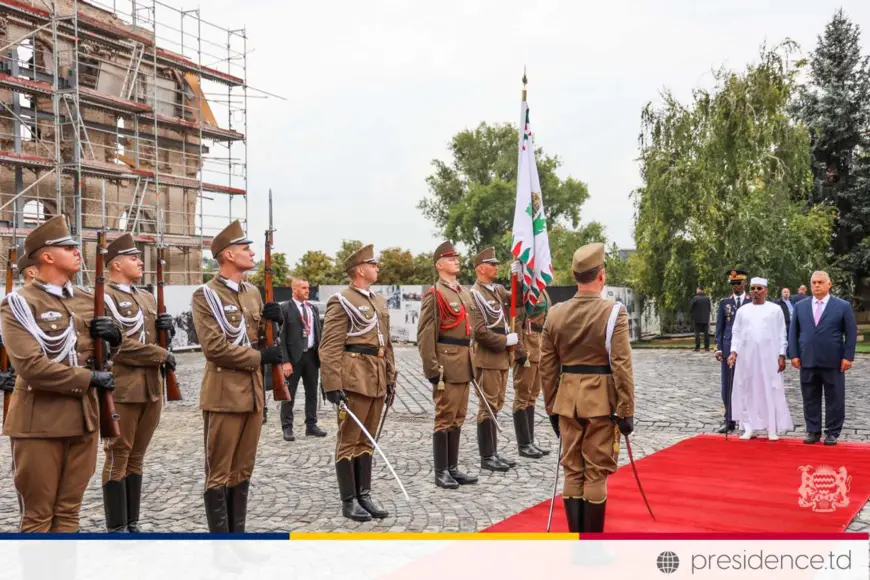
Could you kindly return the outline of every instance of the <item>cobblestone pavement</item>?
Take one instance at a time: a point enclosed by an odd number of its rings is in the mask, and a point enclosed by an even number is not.
[[[322,403],[319,413],[320,425],[330,433],[324,438],[304,437],[302,384],[295,413],[296,442],[283,441],[277,408],[269,395],[268,421],[262,431],[249,504],[248,531],[477,531],[550,497],[555,467],[553,454],[538,460],[517,457],[511,413],[512,387],[508,386],[507,400],[500,417],[500,452],[517,460],[517,467],[505,473],[480,472],[480,484],[449,491],[435,487],[431,455],[432,402],[430,385],[420,376],[418,351],[411,345],[396,348],[400,385],[395,404],[390,411],[380,442],[413,501],[407,502],[380,457],[376,459],[373,494],[391,514],[384,520],[356,524],[342,517],[334,471],[335,414],[330,405]],[[147,454],[142,506],[144,531],[178,532],[207,530],[201,496],[203,480],[202,418],[197,406],[203,359],[199,353],[179,354],[178,375],[185,401],[168,405]],[[636,459],[698,433],[711,433],[719,427],[723,411],[719,391],[719,366],[710,353],[666,350],[635,350],[634,361],[637,387],[636,426],[633,447]],[[859,358],[847,377],[847,409],[842,441],[870,441],[870,358]],[[10,446],[0,444],[0,532],[17,531],[18,507],[12,482]],[[103,458],[102,450],[82,508],[82,531],[103,531],[104,525],[100,480]],[[460,455],[460,467],[475,475],[479,470],[474,420],[478,397],[471,395]],[[791,435],[804,436],[797,370],[787,368],[787,396],[796,429]],[[555,451],[558,445],[539,401],[536,434],[540,444]],[[849,530],[870,531],[870,504],[851,523]],[[620,454],[620,464],[627,463],[627,453]]]

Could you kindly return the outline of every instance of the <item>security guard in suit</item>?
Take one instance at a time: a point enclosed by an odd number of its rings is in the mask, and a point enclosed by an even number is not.
[[[606,282],[604,244],[594,243],[580,248],[574,253],[572,267],[579,291],[573,298],[552,308],[543,329],[540,370],[547,411],[555,432],[562,440],[561,464],[564,468],[563,498],[570,532],[601,532],[604,528],[608,476],[617,470],[620,433],[628,435],[633,431],[634,383],[627,313],[621,304],[600,298]]]
[[[737,269],[728,271],[727,276],[732,289],[732,294],[719,303],[716,325],[716,351],[713,356],[721,363],[721,395],[725,410],[724,421],[717,433],[732,433],[737,427],[736,422],[732,420],[730,395],[733,378],[734,368],[729,368],[727,361],[728,355],[731,351],[732,328],[739,308],[752,302],[746,291],[747,272]]]
[[[254,267],[254,253],[240,224],[237,219],[212,239],[211,250],[219,266],[219,274],[193,293],[193,320],[206,362],[200,397],[200,405],[204,421],[205,469],[205,488],[203,496],[209,531],[215,533],[243,533],[245,529],[248,495],[262,424],[265,393],[261,364],[280,364],[282,360],[281,347],[274,346],[259,350],[258,338],[261,326],[270,321],[281,322],[281,310],[277,302],[264,304],[259,291],[251,284],[242,280],[243,274]]]
[[[25,239],[24,251],[27,258],[37,264],[38,276],[32,283],[4,297],[0,311],[6,348],[17,377],[3,431],[12,441],[14,483],[22,510],[19,532],[77,532],[83,495],[96,466],[100,424],[98,390],[112,391],[115,387],[111,372],[90,370],[87,365],[92,361],[96,340],[105,340],[110,346],[110,357],[115,355],[122,339],[121,331],[111,317],[94,317],[94,295],[81,287],[74,287],[69,278],[81,269],[82,261],[78,243],[70,235],[66,216],[59,215],[38,226]]]
[[[105,303],[107,311],[122,328],[124,336],[120,351],[113,361],[112,369],[116,386],[114,398],[119,417],[120,437],[105,443],[105,461],[102,475],[104,506],[107,531],[139,533],[139,518],[145,454],[160,420],[163,406],[162,382],[160,376],[161,368],[175,369],[176,364],[174,355],[158,345],[158,331],[175,332],[173,318],[168,314],[158,315],[156,301],[152,293],[135,288],[143,274],[143,264],[131,234],[124,234],[108,245],[104,260],[109,275],[105,290]]]
[[[391,338],[389,311],[385,299],[371,291],[371,285],[377,281],[378,267],[372,245],[367,245],[350,255],[344,265],[351,284],[328,300],[319,351],[322,387],[328,401],[336,406],[343,402],[373,436],[377,430],[385,404],[391,405],[395,394],[396,369]],[[344,516],[355,521],[366,521],[385,518],[389,514],[371,498],[371,486],[373,445],[354,420],[341,409],[338,414],[338,430],[336,438],[335,466]]]

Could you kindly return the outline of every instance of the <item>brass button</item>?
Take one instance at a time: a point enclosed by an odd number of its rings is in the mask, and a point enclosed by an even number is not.
[[[51,329],[53,329],[53,330],[57,328],[58,327],[54,324],[51,324]]]

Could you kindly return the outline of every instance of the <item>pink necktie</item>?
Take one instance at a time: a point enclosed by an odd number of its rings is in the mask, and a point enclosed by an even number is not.
[[[823,305],[822,301],[818,300],[816,302],[816,308],[814,317],[815,319],[815,324],[818,325],[822,312],[822,305]]]

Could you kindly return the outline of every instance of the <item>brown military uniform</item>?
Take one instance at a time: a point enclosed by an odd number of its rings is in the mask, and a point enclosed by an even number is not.
[[[537,458],[549,454],[549,450],[542,449],[537,445],[534,435],[536,402],[541,392],[541,379],[539,369],[541,349],[541,338],[550,302],[550,298],[544,289],[541,294],[542,298],[534,312],[530,314],[523,308],[518,308],[516,325],[519,341],[515,351],[515,361],[513,367],[513,377],[514,391],[513,414],[516,437],[521,456]]]
[[[23,511],[19,527],[20,532],[75,532],[79,530],[79,515],[84,492],[95,470],[100,423],[98,393],[90,385],[92,372],[85,366],[94,353],[94,342],[90,334],[90,323],[94,316],[94,298],[92,293],[68,283],[63,288],[38,280],[5,297],[0,308],[5,347],[18,376],[3,431],[12,441],[14,483]],[[69,236],[64,216],[57,216],[41,225],[28,236],[25,247],[31,257],[51,239],[54,246],[77,245]],[[68,342],[57,345],[67,332]],[[51,357],[47,356],[42,346],[47,344]],[[69,348],[69,353],[63,357],[64,345]],[[38,338],[40,330],[48,339]]]
[[[585,521],[584,527],[590,525],[590,518],[596,519],[603,529],[607,476],[617,470],[620,432],[614,418],[632,417],[634,409],[634,386],[627,314],[623,307],[619,310],[612,336],[610,361],[606,347],[606,332],[615,302],[602,299],[598,292],[578,292],[572,299],[553,308],[545,324],[542,339],[540,369],[542,385],[548,414],[558,416],[562,442],[561,464],[565,469],[563,494],[571,528],[573,513],[576,521]],[[581,273],[604,263],[604,244],[591,244],[576,251],[574,258],[574,271]],[[601,531],[589,528],[580,531]]]
[[[475,483],[478,478],[458,472],[458,454],[461,430],[465,421],[471,381],[474,377],[474,369],[471,341],[484,322],[474,314],[476,308],[471,294],[459,284],[453,285],[441,279],[426,293],[422,300],[417,334],[418,350],[421,356],[424,375],[433,385],[433,397],[435,408],[433,451],[437,485],[446,488],[454,488],[463,483]],[[450,242],[444,242],[435,250],[434,261],[457,257],[457,253]]]
[[[323,393],[344,392],[347,407],[363,424],[367,432],[373,437],[377,431],[383,411],[388,385],[395,385],[396,369],[390,331],[389,309],[384,298],[370,291],[352,285],[328,299],[319,350]],[[352,519],[367,520],[371,517],[385,518],[387,513],[373,505],[370,496],[373,445],[356,422],[344,410],[339,410],[335,452],[335,467],[345,514]],[[346,259],[345,268],[348,272],[365,263],[376,264],[372,248],[369,244]]]
[[[205,459],[205,500],[210,532],[243,532],[248,487],[253,472],[261,429],[265,393],[261,364],[262,356],[257,347],[262,323],[263,300],[257,288],[246,282],[236,283],[219,275],[195,291],[192,298],[194,327],[206,361],[200,396],[200,408],[203,412]],[[237,221],[214,238],[212,250],[215,256],[231,244],[249,243]],[[233,502],[243,505],[240,518],[233,518]]]

